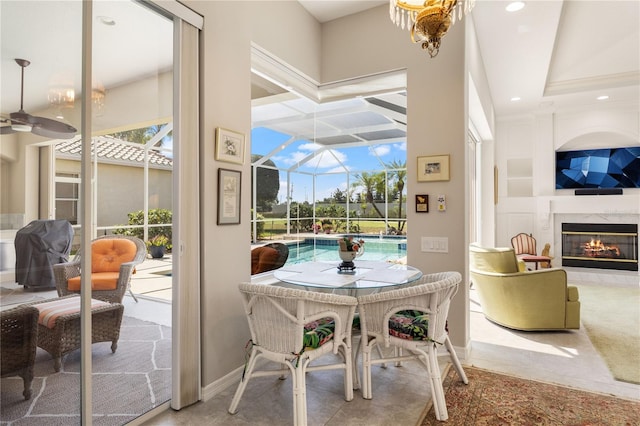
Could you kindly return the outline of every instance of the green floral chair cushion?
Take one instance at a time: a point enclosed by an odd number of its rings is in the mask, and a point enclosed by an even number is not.
[[[427,336],[428,331],[429,315],[417,310],[403,310],[392,315],[389,320],[389,334],[395,337],[408,340],[422,340],[427,341],[432,340]]]
[[[332,318],[326,317],[312,322],[305,325],[304,328],[303,344],[305,349],[316,349],[332,339],[335,331],[335,323]]]
[[[358,313],[355,313],[352,324],[352,329],[356,331],[360,331],[361,327],[361,325],[360,318]]]

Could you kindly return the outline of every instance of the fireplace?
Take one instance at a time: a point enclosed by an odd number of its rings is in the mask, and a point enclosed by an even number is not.
[[[638,271],[638,224],[620,224],[602,223],[598,224],[588,223],[562,223],[562,266]]]

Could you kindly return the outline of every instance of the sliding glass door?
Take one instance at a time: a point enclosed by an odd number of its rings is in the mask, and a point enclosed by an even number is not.
[[[64,349],[57,372],[52,355],[38,345],[31,400],[23,399],[20,376],[2,381],[0,421],[46,422],[72,424],[99,422],[122,425],[172,400],[175,409],[199,399],[199,311],[173,308],[177,304],[198,300],[198,212],[180,212],[180,205],[191,206],[197,203],[198,169],[191,167],[178,177],[179,162],[197,164],[198,140],[197,80],[198,30],[179,17],[182,6],[175,2],[160,2],[157,9],[153,2],[123,1],[70,2],[66,1],[0,2],[2,71],[2,95],[0,105],[3,121],[0,139],[2,236],[12,240],[17,230],[33,220],[69,220],[74,230],[71,258],[83,254],[82,316],[73,320],[73,327],[53,339],[59,342],[73,341],[72,347]],[[146,242],[161,234],[169,239],[163,259],[146,258],[136,269],[131,288],[120,301],[124,308],[122,322],[111,328],[117,339],[91,344],[90,339],[106,324],[92,317],[89,272],[91,268],[91,241],[100,236],[133,235]],[[60,135],[14,126],[4,118],[22,109],[32,115],[73,127],[78,131]],[[54,287],[21,297],[30,300],[59,299]],[[22,291],[13,274],[5,274],[3,249],[2,283]],[[176,249],[181,243],[194,248],[181,257]],[[180,73],[190,74],[189,85],[180,82]],[[173,116],[178,101],[182,101],[180,117]],[[180,374],[179,358],[189,374]],[[179,147],[180,140],[190,140],[190,145]],[[185,340],[177,350],[173,342]]]

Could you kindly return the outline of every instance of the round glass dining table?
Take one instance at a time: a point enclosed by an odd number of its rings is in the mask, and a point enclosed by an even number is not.
[[[422,273],[419,269],[407,265],[381,261],[356,261],[355,262],[356,267],[354,271],[342,272],[338,270],[338,262],[307,262],[283,266],[274,272],[274,277],[282,282],[293,285],[315,290],[323,289],[338,290],[370,290],[405,285],[421,279]]]

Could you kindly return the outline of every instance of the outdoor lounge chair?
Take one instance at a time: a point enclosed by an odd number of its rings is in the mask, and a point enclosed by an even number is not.
[[[20,306],[0,312],[0,347],[1,377],[18,375],[23,379],[24,385],[23,395],[25,400],[31,399],[31,385],[34,374],[34,366],[36,353],[38,318],[39,311],[35,308],[25,305]]]
[[[91,273],[92,293],[92,298],[114,303],[121,303],[127,289],[137,303],[137,299],[130,288],[131,277],[135,270],[135,266],[143,262],[146,257],[146,244],[137,237],[118,235],[109,235],[100,237],[92,241],[91,247],[92,269]],[[80,293],[80,251],[71,262],[54,265],[54,272],[56,280],[56,288],[59,296]]]
[[[282,243],[270,243],[253,249],[252,249],[251,253],[252,269],[251,273],[252,275],[277,269],[283,266],[287,261],[289,253],[289,249],[287,245]]]

